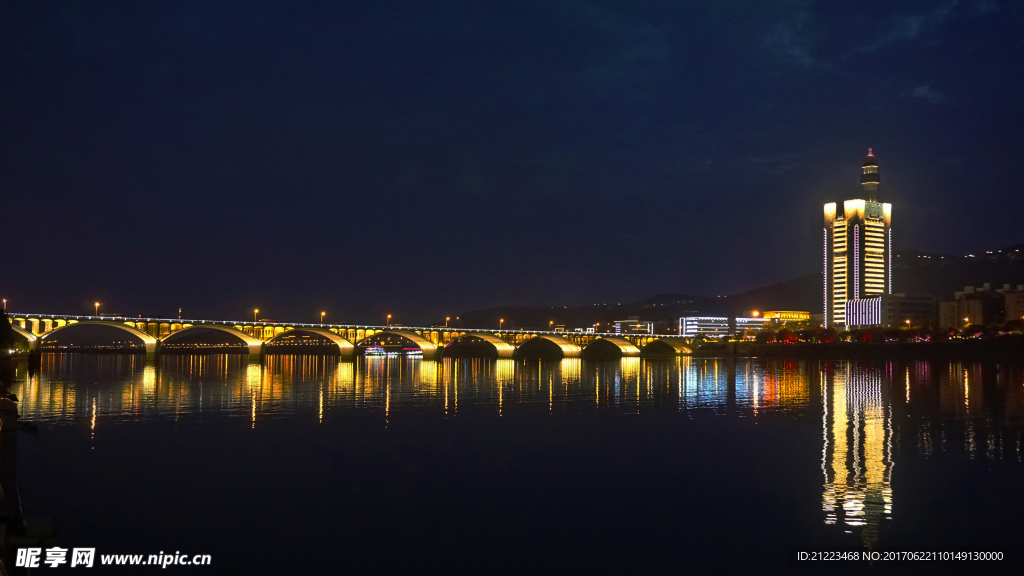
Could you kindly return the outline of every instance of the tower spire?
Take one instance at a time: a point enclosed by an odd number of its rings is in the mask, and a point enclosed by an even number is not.
[[[880,181],[880,176],[878,173],[878,165],[873,152],[873,148],[869,148],[867,156],[864,161],[863,166],[863,173],[861,179],[866,199],[872,202],[877,202],[877,188]]]

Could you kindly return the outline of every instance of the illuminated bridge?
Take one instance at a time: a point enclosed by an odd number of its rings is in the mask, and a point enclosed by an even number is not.
[[[12,325],[31,349],[41,352],[132,352],[148,354],[248,353],[252,359],[267,354],[311,353],[339,355],[344,358],[365,354],[417,354],[429,359],[445,356],[512,358],[572,358],[611,359],[623,357],[671,357],[692,352],[687,339],[665,335],[597,333],[502,329],[498,330],[455,328],[292,323],[265,321],[231,321],[8,313]]]

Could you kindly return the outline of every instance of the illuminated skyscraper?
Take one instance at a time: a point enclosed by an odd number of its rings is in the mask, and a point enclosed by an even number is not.
[[[824,204],[824,226],[823,230],[824,266],[823,273],[824,281],[823,310],[826,326],[844,329],[848,301],[874,298],[891,293],[892,272],[891,257],[891,204],[878,202],[877,190],[880,179],[876,160],[870,148],[863,166],[861,180],[863,187],[863,199],[845,200],[841,214],[837,210],[837,203]]]

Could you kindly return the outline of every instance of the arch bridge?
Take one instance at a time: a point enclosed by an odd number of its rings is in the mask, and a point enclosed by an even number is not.
[[[235,352],[257,357],[264,354],[327,353],[350,357],[367,351],[390,353],[418,353],[429,359],[443,356],[552,358],[571,357],[607,359],[625,356],[668,357],[692,352],[689,340],[678,336],[631,333],[627,334],[504,329],[498,330],[446,327],[417,327],[343,324],[318,324],[263,321],[230,321],[197,319],[9,313],[10,321],[31,347],[41,351],[80,350],[161,353]],[[108,334],[108,340],[91,343],[84,342],[81,329],[88,326]]]

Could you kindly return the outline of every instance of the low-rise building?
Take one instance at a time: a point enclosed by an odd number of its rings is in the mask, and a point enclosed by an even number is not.
[[[646,333],[653,334],[655,329],[655,322],[651,321],[641,321],[638,316],[632,316],[623,320],[614,320],[611,324],[614,333]]]
[[[781,323],[790,322],[800,322],[809,321],[811,318],[811,313],[808,311],[764,311],[761,315],[764,320],[769,321],[777,321]]]
[[[981,287],[967,286],[961,291],[955,292],[953,300],[943,301],[940,305],[940,327],[944,329],[956,329],[971,325],[988,325],[1001,324],[1006,321],[1024,316],[1024,299],[1020,298],[1024,291],[1024,284],[1014,287],[1005,283],[1002,288],[993,289],[990,283],[984,283]]]
[[[679,322],[679,336],[694,337],[700,335],[717,337],[726,335],[739,334],[747,331],[754,332],[762,329],[766,321],[760,317],[727,317],[693,316],[691,317],[680,317]]]
[[[1018,320],[1024,319],[1024,285],[1019,285],[1014,289],[1010,289],[1009,285],[1004,285],[1004,295],[1005,321]]]
[[[875,327],[934,327],[939,321],[938,299],[932,296],[897,293],[868,298],[848,300],[846,304],[845,317],[847,328]]]

